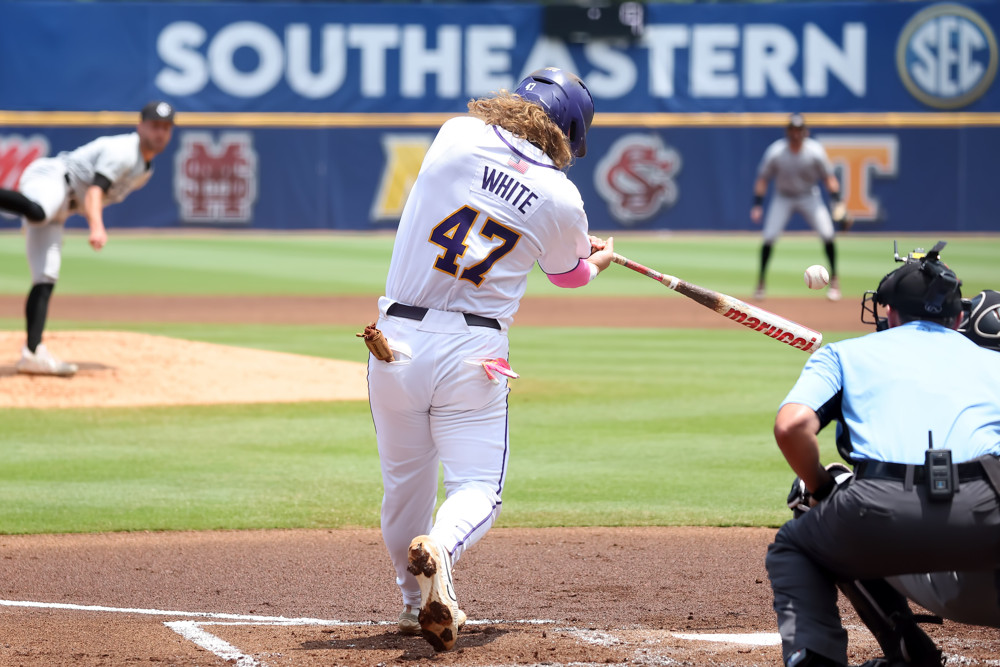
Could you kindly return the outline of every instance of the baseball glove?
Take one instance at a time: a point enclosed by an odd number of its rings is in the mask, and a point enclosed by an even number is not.
[[[837,462],[826,465],[826,468],[833,477],[833,488],[819,499],[809,492],[802,480],[796,475],[786,501],[787,505],[792,512],[794,518],[798,518],[822,501],[829,497],[842,486],[848,483],[853,477],[853,472],[844,464]]]
[[[958,331],[982,347],[993,350],[1000,351],[1000,292],[992,290],[984,290],[971,299],[963,300],[964,312]]]
[[[846,205],[843,201],[838,201],[833,207],[831,213],[831,217],[835,227],[838,232],[847,232],[852,226],[854,222],[853,217],[848,213]]]
[[[365,344],[375,358],[381,361],[388,362],[394,361],[394,357],[387,340],[383,334],[375,325],[374,320],[371,324],[367,325],[362,333],[355,334],[358,337],[362,337]]]

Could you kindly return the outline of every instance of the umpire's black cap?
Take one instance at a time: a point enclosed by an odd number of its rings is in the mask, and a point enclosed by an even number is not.
[[[797,113],[793,113],[788,117],[787,127],[796,129],[805,128],[806,124],[804,118],[801,114]]]
[[[146,104],[140,111],[140,120],[144,121],[149,120],[164,120],[173,123],[174,119],[175,111],[172,105],[167,102],[158,100],[154,100]]]
[[[902,266],[884,277],[876,290],[875,299],[880,305],[887,305],[907,316],[920,319],[933,319],[955,317],[963,311],[963,305],[960,287],[961,282],[952,270],[936,258],[936,252],[934,257],[929,256],[908,261]]]

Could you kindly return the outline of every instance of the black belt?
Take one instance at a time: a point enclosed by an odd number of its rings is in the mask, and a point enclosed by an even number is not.
[[[67,198],[69,205],[69,209],[75,209],[77,205],[74,191],[72,190],[72,186],[70,177],[68,173],[64,173],[64,179],[68,188],[68,193]]]
[[[912,483],[917,484],[923,483],[926,479],[926,470],[923,464],[915,465],[876,461],[863,461],[855,465],[855,477],[859,479],[869,479],[873,478],[906,481],[908,469],[912,469]],[[959,481],[964,482],[988,479],[982,464],[978,461],[970,461],[956,465]]]
[[[428,311],[428,308],[413,306],[396,302],[390,305],[385,313],[390,316],[397,316],[415,320],[422,320]],[[494,329],[501,330],[501,325],[496,319],[483,317],[473,314],[463,313],[464,319],[469,326],[485,327]]]

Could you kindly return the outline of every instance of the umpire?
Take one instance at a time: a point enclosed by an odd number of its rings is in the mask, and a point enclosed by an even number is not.
[[[774,430],[776,442],[789,464],[813,496],[813,509],[781,527],[767,553],[766,564],[771,583],[786,667],[846,666],[848,640],[837,607],[837,586],[858,580],[876,582],[890,576],[943,571],[974,572],[992,582],[1000,606],[1000,355],[955,331],[962,318],[961,282],[940,259],[941,242],[928,253],[908,259],[904,265],[883,278],[873,296],[872,311],[878,321],[878,305],[887,311],[875,333],[826,345],[813,355],[777,413]],[[917,627],[903,599],[902,608],[890,619],[900,641],[893,647],[879,637],[887,658],[867,664],[941,666],[941,653]],[[820,462],[817,433],[834,419],[841,423],[836,441],[840,453],[854,465],[854,479],[839,487]]]

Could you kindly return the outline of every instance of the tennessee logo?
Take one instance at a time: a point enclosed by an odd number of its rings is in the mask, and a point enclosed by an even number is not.
[[[185,132],[175,159],[174,191],[180,210],[181,219],[186,222],[248,223],[252,220],[253,206],[257,197],[258,186],[257,155],[253,148],[251,132],[224,132],[217,143],[209,132]]]
[[[854,135],[845,134],[825,135],[814,135],[824,147],[836,171],[840,173],[843,200],[848,211],[855,220],[879,221],[885,215],[879,199],[875,193],[875,187],[880,180],[898,178],[899,160],[898,136],[891,134]]]
[[[997,72],[999,54],[996,39],[988,22],[972,8],[956,4],[939,4],[924,9],[913,16],[901,32],[896,48],[896,65],[899,76],[911,95],[928,106],[940,109],[955,109],[967,106],[979,98],[989,89]]]
[[[595,188],[608,205],[611,215],[622,224],[628,226],[648,220],[664,209],[672,207],[677,201],[679,193],[675,178],[681,167],[681,157],[677,151],[663,143],[658,135],[628,134],[617,140],[596,166],[595,175]]]
[[[10,135],[8,136],[0,136],[0,188],[9,189],[15,189],[24,170],[34,160],[49,155],[50,146],[46,138],[40,135],[33,135],[29,137],[23,137],[19,135]]]

